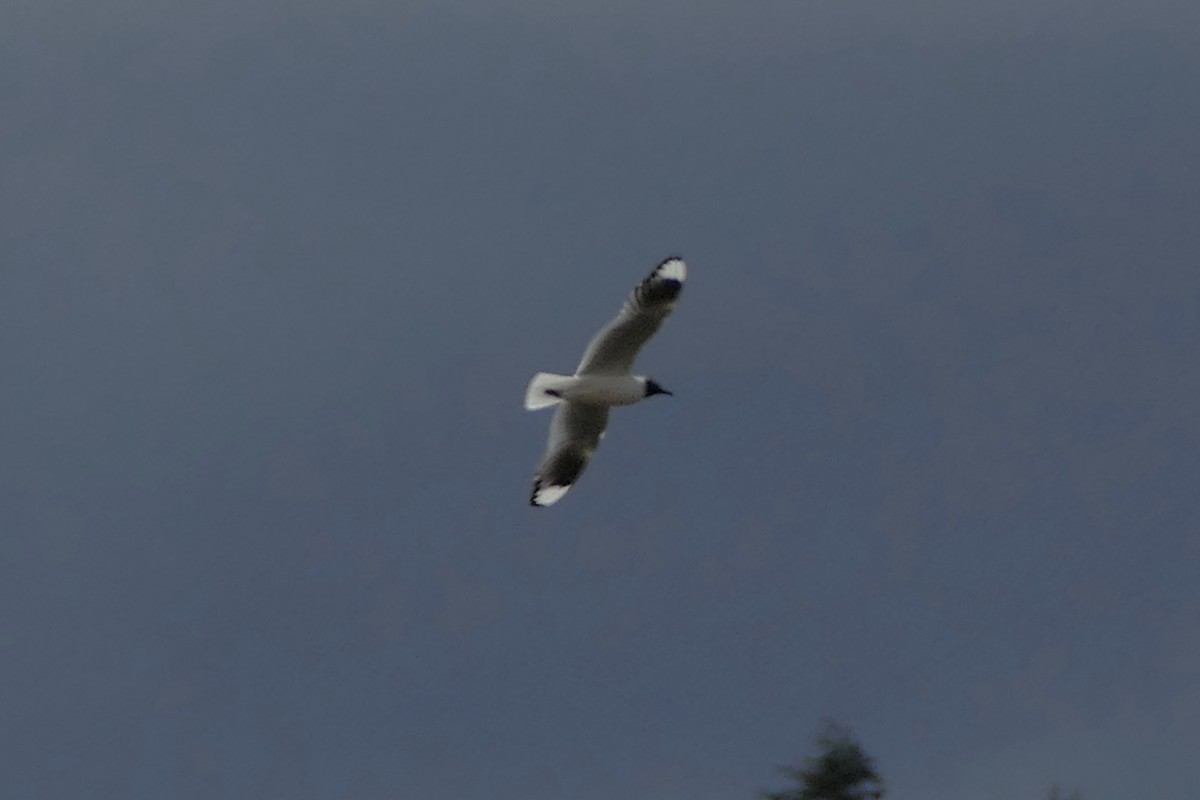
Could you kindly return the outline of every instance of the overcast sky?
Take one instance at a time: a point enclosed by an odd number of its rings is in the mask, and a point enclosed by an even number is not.
[[[6,798],[483,798],[735,800],[776,785],[774,766],[799,761],[827,716],[853,728],[897,800],[1037,800],[1055,782],[1097,800],[1193,798],[1200,775],[1200,405],[1200,7],[1193,1],[1048,0],[501,2],[71,1],[3,4],[0,48],[0,793]],[[688,258],[690,280],[675,314],[637,364],[676,394],[614,413],[608,438],[575,490],[550,510],[527,506],[550,415],[521,410],[524,385],[536,370],[566,372],[633,285],[671,252]]]

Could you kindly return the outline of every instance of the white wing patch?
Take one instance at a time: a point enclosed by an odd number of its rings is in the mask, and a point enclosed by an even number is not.
[[[656,268],[656,272],[664,279],[677,281],[682,284],[686,279],[686,264],[681,258],[673,257],[665,260]]]
[[[535,487],[530,504],[543,507],[548,506],[553,504],[563,497],[570,490],[570,485],[564,485],[560,486],[549,486]]]

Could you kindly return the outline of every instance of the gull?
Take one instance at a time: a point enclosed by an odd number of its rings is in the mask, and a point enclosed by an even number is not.
[[[617,316],[594,336],[572,376],[540,372],[529,383],[525,397],[525,408],[530,411],[557,405],[551,424],[547,449],[533,482],[531,506],[548,506],[561,499],[582,474],[606,430],[610,406],[633,404],[656,394],[672,395],[649,377],[630,374],[638,352],[661,326],[676,304],[686,277],[686,264],[681,258],[674,256],[665,259],[630,293]]]

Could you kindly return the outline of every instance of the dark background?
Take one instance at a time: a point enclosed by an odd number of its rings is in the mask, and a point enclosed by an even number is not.
[[[5,3],[0,50],[0,786],[4,798],[747,798],[807,752],[824,716],[851,725],[897,798],[1038,798],[1056,781],[1096,800],[1192,797],[1200,774],[1200,491],[1200,268],[1200,11],[1194,2],[854,2],[181,2]],[[609,436],[579,487],[552,510],[526,504],[550,416],[520,410],[526,380],[537,370],[566,372],[632,286],[672,251],[692,267],[681,306],[638,363],[677,395],[615,412]]]

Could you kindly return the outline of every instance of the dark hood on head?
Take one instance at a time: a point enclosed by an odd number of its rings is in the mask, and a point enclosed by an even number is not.
[[[664,394],[669,396],[673,396],[673,393],[663,388],[653,380],[647,379],[645,387],[645,397],[647,397],[658,394]]]

